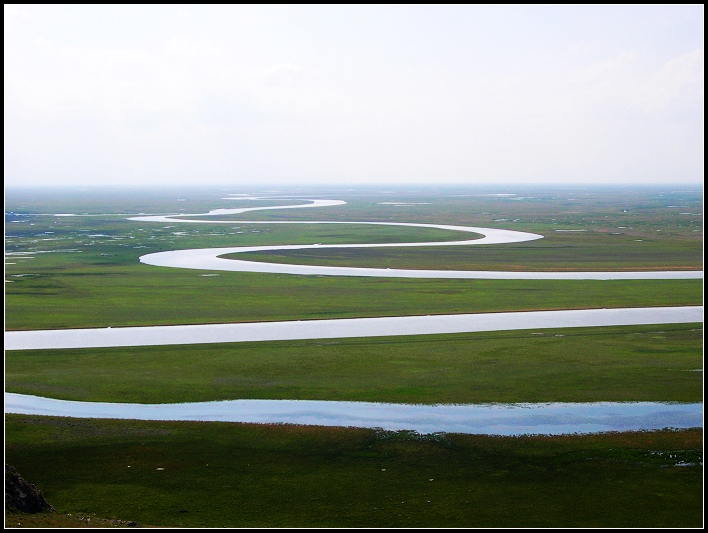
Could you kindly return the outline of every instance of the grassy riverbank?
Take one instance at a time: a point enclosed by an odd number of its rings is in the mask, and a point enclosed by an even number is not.
[[[72,400],[145,403],[171,403],[235,399],[301,399],[367,401],[405,403],[576,402],[609,401],[663,401],[702,402],[702,356],[703,334],[702,324],[671,324],[663,325],[489,332],[483,333],[352,339],[62,350],[6,351],[5,375],[6,391]]]
[[[409,315],[586,308],[702,305],[702,280],[585,281],[493,280],[428,280],[322,277],[220,272],[213,275],[204,271],[154,267],[140,264],[124,266],[78,263],[53,254],[45,254],[22,266],[22,277],[14,277],[8,269],[10,283],[6,284],[6,329],[10,330],[237,322]]]
[[[44,491],[47,498],[61,512],[87,513],[164,526],[205,527],[700,527],[702,523],[702,466],[675,466],[701,461],[702,431],[694,430],[583,436],[506,438],[463,435],[427,436],[359,429],[231,424],[89,420],[7,415],[6,420],[6,460]]]
[[[445,270],[538,271],[609,271],[664,270],[698,270],[702,267],[696,255],[698,250],[695,242],[687,240],[668,242],[657,240],[654,236],[617,234],[603,232],[559,234],[550,232],[546,231],[543,239],[523,243],[498,246],[478,246],[421,248],[317,249],[241,253],[224,256],[236,259],[280,263],[357,267]]]

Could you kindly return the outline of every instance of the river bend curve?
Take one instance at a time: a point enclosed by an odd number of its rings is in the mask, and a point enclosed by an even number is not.
[[[266,423],[285,423],[411,429],[425,433],[440,431],[505,435],[586,433],[591,432],[660,429],[666,427],[702,427],[702,404],[676,404],[641,402],[574,404],[465,405],[408,406],[359,402],[330,402],[242,400],[166,405],[114,404],[95,402],[72,402],[5,392],[5,413],[12,413],[97,418],[127,418],[147,420],[213,420]],[[679,308],[614,309],[465,315],[452,315],[242,324],[231,324],[103,329],[5,332],[6,349],[48,349],[94,346],[115,346],[247,341],[424,334],[466,331],[486,331],[535,327],[590,327],[610,324],[635,324],[703,321],[703,306]],[[296,250],[320,248],[424,247],[485,245],[526,242],[542,238],[539,234],[489,228],[411,223],[320,221],[247,221],[188,219],[184,217],[229,215],[268,209],[290,209],[344,205],[342,200],[311,200],[305,204],[215,210],[202,214],[149,215],[129,218],[141,222],[248,224],[360,224],[419,227],[482,234],[482,238],[455,241],[373,244],[292,245],[195,249],[154,253],[139,257],[142,263],[155,266],[207,270],[309,275],[398,277],[403,278],[516,279],[702,279],[703,271],[587,272],[521,272],[420,270],[336,267],[266,263],[222,258],[225,254],[278,250]],[[146,338],[162,328],[166,333],[150,341]],[[263,198],[243,196],[235,199],[259,200]],[[272,337],[279,324],[283,332]],[[183,340],[177,340],[182,331],[187,332]]]
[[[343,205],[343,200],[311,200],[311,204],[214,210],[204,214],[132,217],[128,220],[147,222],[211,223],[230,224],[348,224],[428,228],[470,233],[481,234],[483,238],[449,241],[394,243],[340,244],[319,244],[230,247],[180,250],[151,253],[140,257],[142,263],[154,266],[219,271],[267,273],[279,274],[403,278],[469,279],[578,280],[684,279],[703,278],[703,272],[697,271],[542,272],[392,269],[286,264],[227,259],[223,255],[253,252],[319,249],[464,246],[497,245],[526,242],[541,239],[542,235],[511,230],[451,225],[393,222],[292,221],[204,220],[184,217],[233,215],[249,211],[271,209],[286,209]]]

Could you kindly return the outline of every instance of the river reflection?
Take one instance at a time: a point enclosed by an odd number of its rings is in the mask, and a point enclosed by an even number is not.
[[[134,404],[67,401],[10,393],[5,393],[5,413],[60,416],[83,418],[108,418],[150,420],[242,422],[249,423],[282,423],[330,426],[381,428],[389,430],[412,430],[421,433],[443,432],[510,436],[532,434],[557,435],[565,434],[703,427],[703,403],[613,402],[577,403],[437,405],[421,405],[326,401],[284,400],[242,400],[173,404]]]

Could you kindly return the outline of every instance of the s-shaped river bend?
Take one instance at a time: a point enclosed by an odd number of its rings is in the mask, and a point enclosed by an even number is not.
[[[279,422],[327,425],[411,429],[422,432],[438,431],[513,435],[533,433],[554,434],[681,427],[702,427],[702,404],[630,403],[482,405],[400,405],[352,402],[272,400],[241,400],[184,404],[149,405],[67,401],[5,393],[6,412],[12,413],[156,420],[207,420],[272,423]],[[369,318],[258,323],[5,332],[5,345],[10,350],[181,344],[452,333],[517,329],[703,322],[703,306],[681,307],[608,309]],[[488,228],[414,223],[316,221],[248,221],[189,219],[184,217],[228,215],[267,209],[290,209],[342,205],[346,202],[335,200],[313,200],[305,204],[217,210],[195,215],[141,216],[129,219],[143,222],[249,224],[347,224],[421,227],[480,234],[482,238],[452,241],[372,244],[319,244],[213,248],[170,251],[144,255],[139,260],[148,265],[188,269],[304,275],[469,279],[579,279],[602,280],[633,279],[701,279],[702,271],[588,272],[521,272],[387,269],[278,264],[229,259],[220,256],[248,252],[334,248],[413,247],[497,245],[543,239],[539,234]]]

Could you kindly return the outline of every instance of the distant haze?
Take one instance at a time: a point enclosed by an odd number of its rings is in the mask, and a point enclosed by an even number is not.
[[[616,184],[703,183],[703,6],[329,6],[44,6],[5,5],[5,179],[8,186],[323,184]]]

